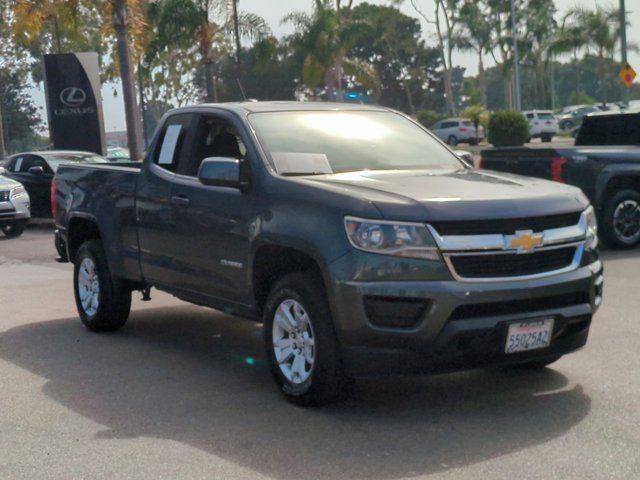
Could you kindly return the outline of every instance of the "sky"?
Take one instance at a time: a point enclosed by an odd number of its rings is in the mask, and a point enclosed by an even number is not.
[[[293,10],[311,12],[314,0],[239,0],[240,9],[259,14],[267,21],[274,33],[278,37],[291,33],[292,29],[291,25],[281,25],[281,18]],[[118,82],[103,84],[102,93],[106,131],[125,130],[124,109],[121,90]],[[640,2],[636,0],[627,0],[626,7],[631,28],[627,28],[627,34],[628,42],[634,42],[640,46]],[[604,1],[600,0],[555,0],[556,9],[561,13],[575,6],[582,6],[592,8],[597,5],[604,7],[617,4],[617,0]],[[477,71],[477,60],[475,54],[462,52],[455,52],[454,57],[454,63],[459,66],[466,67],[466,75],[475,75]],[[41,85],[30,89],[34,100],[46,123],[46,110],[44,106],[44,89]],[[433,26],[427,24],[421,19],[424,38],[431,43],[435,43]],[[433,13],[433,0],[417,0],[417,3],[427,15]],[[629,52],[629,62],[640,73],[640,53]],[[409,0],[404,0],[400,7],[405,14],[419,18],[413,9]],[[367,0],[374,4],[389,4],[390,0]],[[486,58],[484,63],[488,66],[492,65],[492,59]],[[361,3],[356,0],[354,3]]]

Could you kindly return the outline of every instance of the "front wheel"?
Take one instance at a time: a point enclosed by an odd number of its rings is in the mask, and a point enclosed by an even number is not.
[[[447,144],[451,146],[455,146],[458,144],[458,140],[454,135],[450,135],[447,140]]]
[[[604,243],[609,247],[622,249],[627,248],[632,248],[640,243],[640,193],[631,189],[624,189],[614,194],[607,199],[604,206],[599,230],[600,236]]]
[[[4,235],[8,238],[16,238],[22,235],[25,229],[26,225],[24,222],[14,222],[12,223],[6,224],[2,226],[2,231]]]
[[[77,253],[74,260],[74,290],[76,303],[80,318],[86,328],[94,332],[113,331],[122,327],[126,322],[130,313],[131,297],[131,291],[120,281],[112,277],[102,244],[99,240],[91,240],[82,244]]]
[[[345,394],[348,383],[341,360],[340,350],[322,280],[316,275],[309,273],[296,273],[285,276],[276,283],[269,296],[264,309],[264,332],[267,356],[272,374],[277,385],[288,400],[299,405],[318,405],[335,401]]]

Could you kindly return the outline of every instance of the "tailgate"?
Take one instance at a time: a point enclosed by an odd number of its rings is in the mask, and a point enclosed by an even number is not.
[[[553,179],[552,168],[553,159],[559,156],[557,152],[553,149],[511,148],[501,148],[499,149],[482,150],[481,154],[482,158],[481,168],[489,170],[511,173],[545,179]]]

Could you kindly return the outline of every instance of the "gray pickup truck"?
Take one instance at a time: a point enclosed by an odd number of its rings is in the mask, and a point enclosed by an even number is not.
[[[263,323],[267,360],[277,385],[289,400],[304,405],[325,403],[342,396],[354,377],[371,373],[430,372],[503,364],[540,368],[586,344],[591,319],[602,300],[603,274],[598,254],[597,221],[585,195],[577,188],[543,180],[475,170],[413,120],[386,108],[355,105],[286,102],[249,102],[180,108],[166,114],[142,164],[94,165],[62,165],[56,174],[52,193],[58,240],[74,265],[74,292],[81,321],[92,331],[116,330],[128,320],[132,291],[141,290],[146,299],[152,286],[184,300]]]

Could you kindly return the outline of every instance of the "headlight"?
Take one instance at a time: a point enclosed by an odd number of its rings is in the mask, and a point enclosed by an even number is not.
[[[596,217],[594,209],[591,205],[584,212],[586,218],[587,224],[587,228],[585,246],[586,249],[589,250],[595,249],[598,245],[598,239],[597,235],[598,231],[598,226]]]
[[[24,187],[23,186],[19,186],[12,189],[10,195],[10,199],[16,199],[26,195],[26,191]]]
[[[352,217],[345,217],[345,229],[350,242],[357,249],[373,253],[405,257],[435,260],[440,260],[440,255],[437,247],[431,235],[425,225],[417,223],[406,223],[356,219]]]

